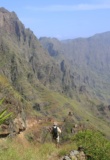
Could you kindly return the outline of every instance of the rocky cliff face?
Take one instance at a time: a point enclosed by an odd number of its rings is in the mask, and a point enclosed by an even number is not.
[[[109,63],[110,59],[110,53],[109,55],[110,49],[110,32],[105,32],[107,33],[98,34],[88,38],[78,38],[73,40],[69,40],[59,41],[57,39],[53,38],[48,38],[44,37],[39,39],[45,49],[47,49],[51,56],[55,58],[56,59],[61,59],[62,56],[63,58],[67,64],[69,64],[70,69],[73,74],[72,75],[74,78],[74,82],[76,86],[77,86],[79,91],[87,91],[93,95],[101,100],[103,99],[104,100],[110,102],[110,99],[106,97],[108,96],[106,95],[110,95],[109,88],[110,85],[106,85],[110,83],[110,73],[109,75],[110,65]]]
[[[79,64],[80,67],[87,67],[87,65],[91,69],[95,71],[102,72],[100,73],[109,71],[110,67],[108,62],[110,59],[109,50],[110,52],[110,32],[104,32],[106,33],[97,34],[91,37],[87,38],[80,38],[72,40],[62,41],[63,44],[65,48],[65,53],[63,53],[70,56],[68,58],[72,59],[73,62]]]
[[[5,67],[6,68],[2,68],[1,72],[5,74],[10,80],[12,83],[17,85],[19,77],[25,77],[25,75],[29,81],[33,76],[36,80],[38,80],[44,85],[56,90],[60,90],[62,92],[66,86],[66,83],[64,83],[64,78],[74,89],[73,83],[73,79],[69,70],[69,69],[65,71],[69,73],[64,74],[61,69],[61,64],[57,63],[43,48],[37,39],[34,35],[29,29],[25,29],[24,25],[21,23],[14,12],[9,12],[1,7],[0,11],[0,15],[1,23],[0,21],[1,35],[1,48],[0,46],[2,56],[1,59],[2,63],[4,63]],[[3,59],[7,61],[5,63],[3,60]]]

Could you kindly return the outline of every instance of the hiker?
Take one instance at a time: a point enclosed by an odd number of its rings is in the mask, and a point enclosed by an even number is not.
[[[52,140],[56,143],[56,147],[59,147],[59,134],[61,133],[61,129],[57,126],[57,122],[54,122],[51,132],[52,136]]]

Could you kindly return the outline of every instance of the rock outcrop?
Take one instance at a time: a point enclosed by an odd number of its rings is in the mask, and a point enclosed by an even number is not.
[[[80,151],[74,150],[70,152],[69,155],[66,155],[59,160],[86,160],[86,156],[83,151]]]

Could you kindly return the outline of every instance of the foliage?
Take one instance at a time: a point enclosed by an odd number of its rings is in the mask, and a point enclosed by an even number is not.
[[[72,139],[78,144],[76,145],[81,146],[83,147],[86,154],[87,156],[88,154],[88,159],[91,160],[110,160],[110,141],[107,140],[100,132],[91,130],[87,130],[79,132],[76,136],[75,134],[75,137]]]
[[[4,123],[3,122],[7,120],[12,114],[13,113],[7,113],[7,109],[4,109],[4,110],[0,112],[0,125]],[[0,106],[2,104],[3,100],[4,99],[0,100]]]
[[[0,160],[16,160],[14,159],[19,160],[48,160],[50,155],[54,152],[57,152],[57,150],[54,144],[46,143],[42,145],[41,144],[33,145],[32,143],[28,145],[26,145],[26,146],[20,143],[20,140],[19,142],[18,140],[16,144],[15,141],[11,140],[6,140],[4,145],[3,143],[3,147],[0,150]]]
[[[67,141],[69,142],[66,142],[62,144],[60,149],[58,153],[59,158],[60,157],[62,157],[69,154],[67,153],[70,153],[70,151],[74,150],[72,149],[77,150],[77,148],[76,144],[71,141]]]

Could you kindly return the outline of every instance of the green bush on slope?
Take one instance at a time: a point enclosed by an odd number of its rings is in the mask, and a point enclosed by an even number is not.
[[[84,149],[86,155],[88,155],[88,159],[91,160],[110,160],[110,141],[107,140],[100,132],[91,130],[85,130],[87,131],[82,131],[80,132],[76,135],[75,136],[73,139],[77,144],[77,146],[82,146]]]

